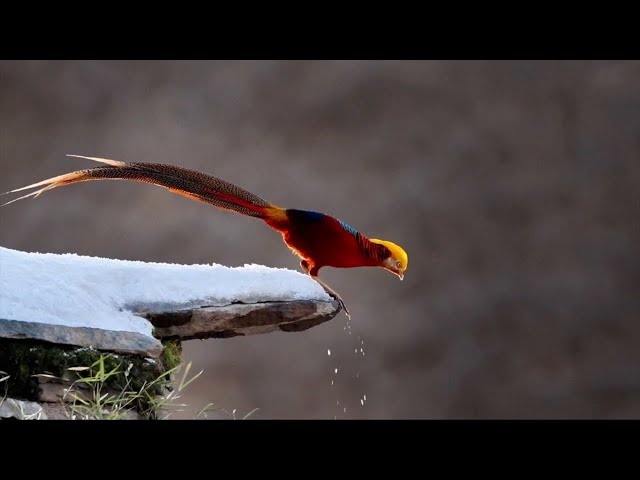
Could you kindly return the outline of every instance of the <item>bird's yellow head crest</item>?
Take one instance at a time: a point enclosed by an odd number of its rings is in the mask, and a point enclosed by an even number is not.
[[[405,250],[401,247],[393,242],[376,239],[370,239],[370,241],[387,247],[391,253],[391,256],[386,259],[382,262],[381,266],[396,275],[402,280],[404,276],[404,273],[408,265],[408,256]]]

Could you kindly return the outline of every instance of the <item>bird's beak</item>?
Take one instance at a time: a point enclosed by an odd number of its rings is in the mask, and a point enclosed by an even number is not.
[[[403,280],[404,276],[404,273],[393,268],[386,267],[385,269],[391,273],[395,275],[401,280]]]

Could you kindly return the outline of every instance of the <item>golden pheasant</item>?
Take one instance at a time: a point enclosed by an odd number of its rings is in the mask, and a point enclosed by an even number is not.
[[[368,266],[381,267],[396,275],[402,280],[408,264],[408,254],[399,246],[391,242],[367,237],[344,222],[326,214],[310,211],[281,208],[235,185],[207,174],[170,165],[147,163],[128,163],[120,161],[77,155],[70,156],[101,162],[102,166],[76,171],[38,182],[6,193],[12,193],[38,187],[38,190],[8,202],[4,206],[27,197],[36,197],[49,190],[74,183],[97,180],[126,180],[144,182],[164,187],[174,193],[224,209],[261,219],[272,228],[281,233],[285,244],[299,257],[302,270],[323,286],[326,291],[338,301],[349,317],[349,313],[342,298],[324,282],[318,278],[319,270],[323,267],[347,268]]]

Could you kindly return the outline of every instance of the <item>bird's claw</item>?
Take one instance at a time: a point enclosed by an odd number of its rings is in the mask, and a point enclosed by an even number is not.
[[[340,298],[335,299],[338,301],[342,308],[345,313],[349,319],[351,318],[348,310],[344,301]]]
[[[326,290],[329,295],[337,301],[349,319],[350,319],[350,314],[343,299],[335,292],[334,291],[329,289],[330,290]]]
[[[338,302],[342,309],[350,320],[351,317],[345,303],[338,293],[336,292],[324,282],[316,276],[311,277],[320,284],[328,295],[329,295]],[[304,260],[301,264],[303,269],[308,266]]]

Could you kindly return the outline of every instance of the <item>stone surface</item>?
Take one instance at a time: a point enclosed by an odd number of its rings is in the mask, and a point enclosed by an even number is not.
[[[139,333],[131,332],[114,331],[83,327],[73,327],[33,322],[0,319],[0,338],[13,339],[19,340],[24,339],[43,341],[60,345],[69,345],[93,348],[97,350],[109,351],[124,354],[138,354],[153,358],[157,358],[162,352],[162,345],[158,340]]]
[[[36,400],[39,402],[52,403],[59,403],[64,402],[73,403],[75,399],[81,399],[89,402],[93,401],[94,392],[84,384],[75,384],[71,387],[71,382],[59,379],[52,379],[44,377],[39,377],[38,381],[37,396]],[[100,394],[107,394],[111,397],[118,397],[121,392],[113,388],[102,388]],[[68,388],[72,391],[67,392]]]
[[[305,330],[334,318],[341,309],[338,303],[334,301],[326,302],[322,301],[303,300],[287,302],[271,302],[251,304],[234,304],[225,306],[205,307],[189,310],[158,312],[149,312],[142,315],[154,325],[154,334],[159,338],[179,338],[184,339],[224,338],[236,336],[262,334],[278,331],[285,332],[297,332]]]
[[[60,402],[63,400],[65,393],[66,386],[60,383],[52,383],[41,383],[38,385],[37,400],[43,402],[52,402],[50,403]]]
[[[53,402],[54,403],[41,402],[43,403],[37,403],[41,406],[44,413],[49,420],[70,420],[69,414],[68,407],[62,404],[61,402],[57,403]]]
[[[0,419],[35,420],[74,420],[70,417],[73,413],[70,408],[66,407],[61,402],[34,402],[19,400],[11,398],[6,398],[0,405]],[[136,412],[132,410],[122,414],[121,420],[142,420],[143,418]],[[82,420],[80,417],[75,419]]]
[[[25,401],[8,398],[3,399],[0,396],[0,419],[7,419],[12,418],[20,420],[37,419],[43,420],[48,418],[44,410],[41,405],[35,402]]]

